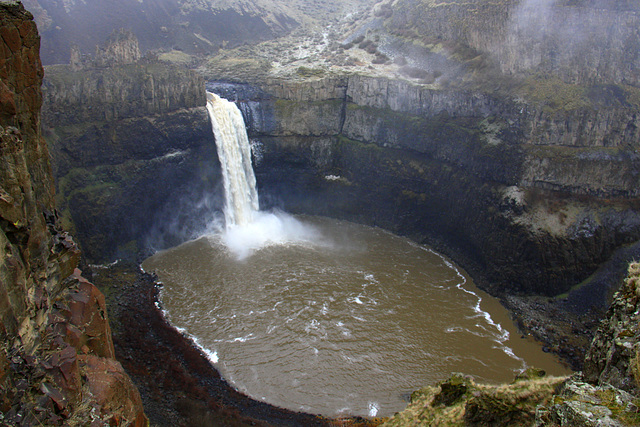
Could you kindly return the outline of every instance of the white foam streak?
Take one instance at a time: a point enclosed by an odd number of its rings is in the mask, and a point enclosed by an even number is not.
[[[510,335],[508,331],[499,324],[494,321],[489,313],[481,309],[482,297],[476,293],[463,287],[467,282],[466,277],[459,271],[457,267],[444,258],[444,256],[436,252],[431,249],[420,246],[423,249],[441,258],[445,265],[457,273],[455,274],[462,280],[455,286],[460,290],[476,298],[477,300],[473,309],[477,317],[484,318],[487,324],[497,331],[492,335],[495,342],[499,344],[502,351],[510,357],[521,362],[525,368],[525,361],[516,355],[511,348],[504,344],[508,340]],[[452,330],[447,330],[447,332],[455,332]]]
[[[370,402],[369,405],[369,416],[371,417],[375,417],[377,414],[379,410],[379,405],[375,402]]]

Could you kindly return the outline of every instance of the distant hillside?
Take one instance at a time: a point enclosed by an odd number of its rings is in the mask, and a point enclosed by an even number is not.
[[[97,45],[101,44],[115,29],[124,28],[132,31],[138,38],[143,53],[149,50],[178,50],[193,55],[206,55],[215,53],[222,47],[232,47],[244,44],[250,44],[284,35],[300,25],[310,24],[346,14],[374,0],[360,0],[349,2],[342,0],[290,0],[286,1],[264,0],[249,1],[243,0],[129,0],[24,0],[25,6],[35,17],[42,39],[41,56],[44,65],[64,63],[69,63],[71,47],[76,44],[82,54],[93,54]]]

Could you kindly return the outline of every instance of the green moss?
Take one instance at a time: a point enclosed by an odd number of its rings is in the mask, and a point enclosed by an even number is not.
[[[157,57],[161,61],[183,66],[188,66],[194,62],[194,57],[181,51],[171,50],[173,51],[162,53]]]
[[[640,413],[628,411],[626,405],[621,404],[616,392],[610,389],[604,389],[602,390],[597,390],[595,393],[601,404],[611,411],[613,419],[620,421],[624,425],[632,426],[633,425],[640,425]],[[635,404],[639,403],[640,399],[635,399]]]
[[[517,93],[528,101],[541,106],[543,111],[549,114],[553,114],[581,109],[592,108],[592,103],[588,96],[588,89],[584,86],[565,83],[560,78],[540,75],[533,75],[526,78]]]
[[[380,153],[383,151],[383,148],[375,144],[363,142],[361,141],[350,139],[340,134],[337,138],[337,144],[339,148],[345,148],[343,147],[348,146],[358,149],[356,150],[370,151]]]
[[[565,378],[544,378],[522,379],[512,384],[495,386],[478,384],[471,379],[460,374],[454,374],[451,378],[431,387],[426,387],[412,394],[410,403],[405,410],[395,415],[384,425],[391,426],[426,425],[451,426],[482,425],[532,425],[537,405],[548,404],[551,400],[555,389]]]
[[[299,76],[307,78],[316,77],[321,77],[325,75],[325,70],[318,68],[311,68],[303,66],[301,66],[297,68],[296,72]]]

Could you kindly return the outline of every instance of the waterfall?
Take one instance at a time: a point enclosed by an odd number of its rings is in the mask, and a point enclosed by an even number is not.
[[[242,114],[235,104],[207,91],[207,108],[210,116],[215,137],[218,155],[221,164],[225,194],[225,203],[224,212],[226,227],[216,238],[220,237],[222,242],[239,260],[249,257],[256,251],[268,246],[294,244],[326,245],[318,231],[314,228],[281,211],[269,212],[260,212],[259,207],[256,180],[251,161],[251,151]]]
[[[253,222],[255,215],[259,210],[259,204],[255,177],[251,161],[251,150],[242,115],[236,104],[207,91],[207,107],[215,137],[218,155],[221,164],[225,194],[225,205],[224,212],[227,231],[236,226],[245,226]]]

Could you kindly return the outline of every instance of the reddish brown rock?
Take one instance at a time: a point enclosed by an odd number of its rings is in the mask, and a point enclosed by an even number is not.
[[[47,146],[42,138],[40,128],[41,85],[43,73],[39,57],[39,37],[32,17],[19,2],[0,2],[0,405],[2,425],[146,425],[139,394],[114,356],[113,344],[103,295],[76,270],[80,256],[79,250],[69,235],[60,227],[54,204],[53,180]]]
[[[17,53],[22,46],[22,40],[19,32],[15,25],[5,25],[0,28],[0,35],[6,44],[13,53]]]
[[[16,113],[17,109],[15,104],[15,100],[13,94],[4,82],[0,81],[0,110],[4,116],[8,118],[14,116]]]
[[[111,332],[108,321],[106,305],[104,296],[96,287],[81,276],[80,270],[76,269],[71,279],[76,282],[73,287],[75,288],[70,293],[70,300],[69,304],[70,314],[70,325],[76,329],[80,334],[76,347],[79,348],[86,345],[92,353],[102,357],[115,358],[114,348],[111,336]]]
[[[91,355],[78,356],[83,374],[86,376],[89,389],[94,401],[99,406],[103,421],[110,425],[146,426],[147,420],[142,411],[142,402],[138,391],[124,371],[120,363],[113,359],[99,357]]]

